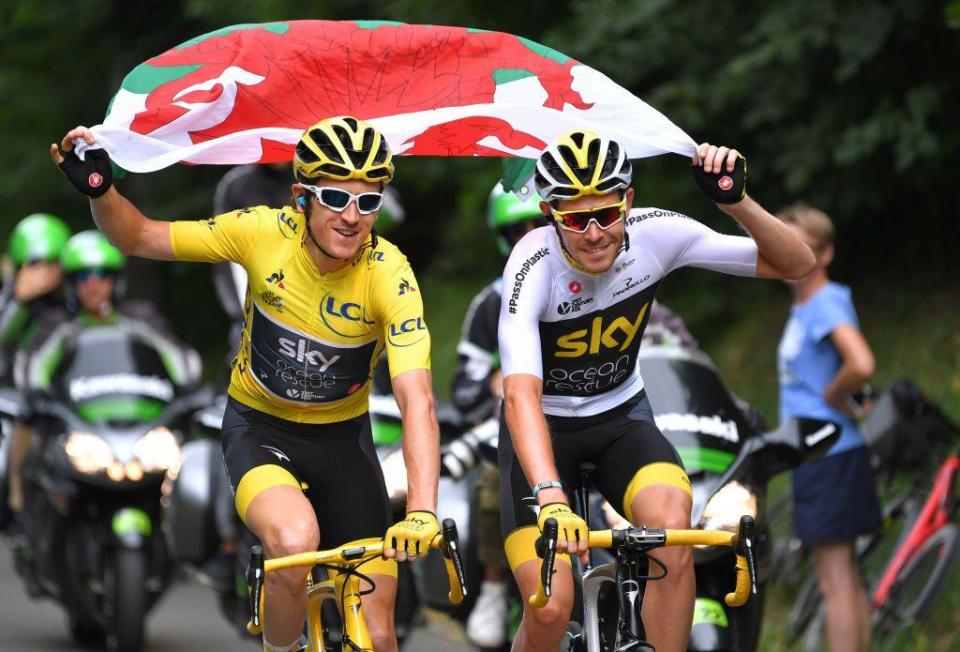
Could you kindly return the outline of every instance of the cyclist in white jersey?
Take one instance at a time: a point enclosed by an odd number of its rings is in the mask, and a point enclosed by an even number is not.
[[[632,168],[621,146],[588,130],[560,136],[538,159],[536,178],[542,209],[554,225],[533,230],[515,246],[504,272],[499,337],[504,383],[504,407],[500,441],[502,520],[507,556],[523,595],[534,594],[539,580],[534,542],[547,518],[557,519],[560,533],[559,550],[585,555],[587,524],[570,510],[566,492],[574,487],[580,462],[594,462],[597,489],[634,524],[671,528],[690,527],[691,488],[678,454],[655,426],[637,363],[637,351],[659,283],[670,271],[689,265],[741,276],[800,279],[814,264],[814,256],[805,243],[745,193],[746,164],[737,151],[702,143],[693,157],[694,177],[706,194],[747,231],[751,237],[722,235],[685,216],[656,208],[633,209]],[[655,555],[670,568],[665,580],[648,582],[642,615],[647,637],[658,650],[684,650],[690,631],[695,593],[692,552],[685,547],[660,550]],[[554,650],[564,633],[573,605],[573,576],[560,565],[549,606],[536,610],[526,606],[513,650]],[[532,509],[531,493],[540,513]]]

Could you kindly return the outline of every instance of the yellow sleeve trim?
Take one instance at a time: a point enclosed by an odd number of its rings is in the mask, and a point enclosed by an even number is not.
[[[539,527],[534,525],[517,528],[506,537],[504,548],[511,571],[515,572],[518,567],[527,562],[535,560],[539,562],[536,552],[535,543],[540,534]],[[568,553],[557,554],[556,559],[570,566],[573,564]]]
[[[246,524],[246,513],[253,500],[264,490],[277,486],[291,486],[300,491],[302,485],[288,470],[278,465],[259,465],[246,472],[240,480],[235,497],[235,503],[236,509],[242,521]]]
[[[673,463],[658,462],[641,467],[635,474],[629,484],[623,498],[624,516],[633,524],[632,502],[635,496],[643,489],[652,484],[661,484],[679,488],[692,498],[692,489],[690,481],[683,468]]]

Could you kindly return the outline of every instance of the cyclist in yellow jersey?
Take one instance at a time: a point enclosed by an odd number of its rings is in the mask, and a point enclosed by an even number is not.
[[[304,133],[294,152],[293,208],[253,207],[198,221],[163,222],[149,219],[112,187],[106,152],[93,148],[81,161],[72,148],[78,138],[94,144],[94,133],[79,126],[50,148],[52,158],[80,191],[88,195],[96,224],[118,248],[130,255],[162,260],[233,261],[245,267],[249,278],[242,338],[232,374],[222,431],[225,459],[240,516],[264,544],[269,558],[334,546],[364,538],[386,536],[386,558],[359,569],[373,580],[377,589],[362,599],[376,650],[397,650],[392,611],[396,593],[396,563],[423,555],[440,530],[435,513],[439,467],[439,436],[432,396],[429,363],[430,342],[416,280],[404,255],[373,231],[385,186],[395,170],[386,140],[371,125],[349,116],[322,120]],[[409,488],[407,518],[388,529],[388,505],[379,464],[372,446],[367,400],[374,363],[386,347],[394,393],[401,410]],[[264,650],[298,650],[306,607],[304,584],[306,570],[274,572],[265,586]]]

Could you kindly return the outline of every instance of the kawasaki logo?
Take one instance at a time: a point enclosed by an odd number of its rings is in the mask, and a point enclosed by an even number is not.
[[[129,394],[159,399],[163,401],[169,401],[173,398],[174,392],[171,382],[163,378],[155,376],[142,376],[134,374],[111,374],[89,377],[85,376],[76,378],[71,381],[69,387],[69,394],[72,401],[83,401],[106,395],[119,394]]]
[[[739,442],[739,435],[736,423],[731,420],[723,420],[718,416],[699,416],[691,414],[668,413],[655,415],[655,421],[657,426],[661,431],[688,432],[718,437],[734,443]]]
[[[286,338],[279,338],[279,350],[281,354],[295,360],[299,363],[305,362],[309,365],[318,366],[321,373],[324,372],[338,360],[340,359],[341,355],[334,355],[329,358],[325,357],[322,352],[315,350],[307,350],[307,340],[301,338],[296,341]]]
[[[603,316],[599,315],[592,320],[589,328],[575,331],[559,337],[556,342],[558,349],[553,356],[560,358],[576,358],[588,354],[597,354],[603,349],[614,349],[618,348],[621,352],[626,350],[634,340],[644,319],[649,304],[644,304],[632,321],[623,316],[617,318],[608,324],[604,326]]]
[[[836,427],[832,424],[827,424],[815,432],[805,437],[805,443],[807,447],[812,447],[825,439],[831,435],[836,431]]]

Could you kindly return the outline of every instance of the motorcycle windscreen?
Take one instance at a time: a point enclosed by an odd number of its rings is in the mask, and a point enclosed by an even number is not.
[[[650,347],[641,350],[639,364],[646,391],[651,404],[657,425],[677,450],[689,475],[722,473],[728,468],[742,444],[742,440],[753,434],[734,398],[708,360],[673,348]]]
[[[53,376],[53,394],[70,406],[86,421],[92,424],[109,424],[117,427],[152,421],[175,396],[176,387],[158,351],[136,334],[119,327],[105,326],[83,330],[65,351]]]

